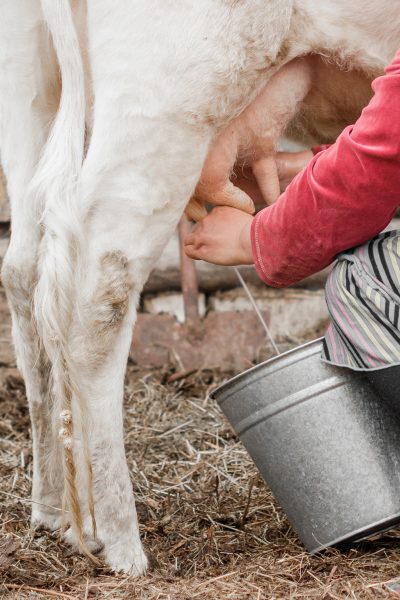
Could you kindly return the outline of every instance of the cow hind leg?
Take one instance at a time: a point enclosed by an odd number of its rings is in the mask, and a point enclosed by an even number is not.
[[[2,270],[2,281],[7,293],[12,316],[12,331],[18,366],[24,378],[29,407],[31,422],[33,462],[32,487],[32,503],[31,522],[34,527],[43,527],[53,530],[58,529],[62,522],[62,505],[63,483],[61,464],[61,456],[51,417],[53,405],[50,375],[51,366],[39,340],[32,312],[34,286],[37,274],[35,265],[26,257],[23,264],[27,240],[31,241],[30,252],[34,251],[35,240],[34,227],[21,229],[15,224],[11,246],[5,258]],[[20,245],[16,240],[18,234],[23,235],[24,243]]]
[[[57,72],[47,33],[43,25],[39,1],[26,0],[16,3],[10,0],[5,3],[0,27],[0,131],[2,164],[6,177],[8,194],[11,202],[12,222],[11,242],[2,266],[2,282],[6,290],[12,315],[12,331],[18,366],[24,378],[30,411],[32,430],[33,460],[32,493],[32,524],[54,529],[60,527],[63,481],[59,450],[51,421],[52,401],[49,361],[40,343],[32,310],[34,290],[38,275],[37,270],[40,229],[38,223],[40,211],[39,199],[29,196],[29,186],[47,134],[48,128],[58,103]]]
[[[123,390],[124,376],[140,292],[156,256],[172,232],[182,210],[167,208],[156,215],[145,215],[135,208],[110,198],[98,199],[93,202],[92,213],[85,226],[85,245],[79,258],[82,279],[77,286],[76,306],[78,310],[73,321],[68,345],[75,379],[80,398],[74,398],[72,406],[76,444],[77,478],[85,531],[85,541],[92,540],[92,520],[88,510],[85,491],[88,481],[85,461],[79,443],[82,427],[79,403],[84,403],[84,427],[90,432],[89,441],[97,538],[104,548],[104,559],[114,569],[141,575],[148,564],[140,542],[131,481],[125,458],[123,438]],[[74,543],[75,539],[72,528],[67,534],[67,540]]]

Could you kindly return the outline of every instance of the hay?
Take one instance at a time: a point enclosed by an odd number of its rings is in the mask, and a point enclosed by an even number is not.
[[[126,449],[138,506],[142,537],[151,561],[151,569],[147,576],[136,579],[112,574],[107,568],[94,567],[85,558],[70,554],[68,547],[59,541],[57,535],[29,529],[29,498],[32,468],[28,416],[23,383],[15,374],[2,368],[3,378],[0,397],[0,598],[30,599],[70,599],[217,600],[308,599],[329,600],[383,598],[391,596],[379,583],[400,575],[400,539],[395,532],[342,553],[333,549],[318,557],[308,557],[288,522],[215,404],[207,398],[207,393],[221,378],[211,371],[175,376],[168,382],[172,372],[162,371],[142,372],[130,365],[126,384],[125,415]]]

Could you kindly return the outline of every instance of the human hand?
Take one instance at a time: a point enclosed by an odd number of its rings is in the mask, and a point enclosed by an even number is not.
[[[224,205],[228,204],[235,207],[250,213],[254,212],[254,205],[259,205],[265,203],[265,198],[259,185],[259,181],[267,181],[270,175],[271,163],[263,162],[258,165],[258,182],[251,168],[236,167],[233,174],[233,182],[226,180],[225,186],[223,195],[219,194],[215,197],[209,195],[208,200],[216,204]],[[295,152],[280,152],[275,155],[274,159],[279,180],[280,192],[284,191],[293,179],[301,170],[305,168],[313,157],[313,152],[310,150]],[[205,217],[207,213],[204,204],[196,198],[192,198],[188,206],[187,211],[188,216],[194,220],[199,221]],[[249,201],[250,198],[253,203],[253,206]],[[215,168],[219,167],[218,161]],[[198,186],[198,190],[202,190]]]
[[[311,149],[298,152],[279,152],[273,157],[276,164],[280,188],[280,192],[284,191],[292,180],[302,169],[306,167],[313,156]],[[252,169],[236,167],[232,176],[235,187],[241,190],[250,197],[255,205],[260,205],[265,204],[265,199]],[[268,179],[270,172],[270,165],[262,162],[259,166],[259,180]]]
[[[184,239],[184,248],[187,255],[195,260],[203,260],[216,264],[229,266],[253,263],[250,229],[253,217],[241,210],[224,206],[214,208],[205,218],[196,225],[192,233]]]

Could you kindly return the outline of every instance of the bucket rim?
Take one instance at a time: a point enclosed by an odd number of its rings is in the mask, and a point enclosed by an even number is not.
[[[312,549],[307,550],[311,556],[315,555],[323,551],[341,544],[362,542],[375,535],[382,534],[393,529],[400,527],[400,511],[389,516],[374,522],[366,526],[360,527],[325,544],[322,544]],[[300,534],[296,532],[300,540],[301,540]]]
[[[218,401],[218,397],[224,392],[228,391],[232,387],[251,374],[255,373],[268,365],[278,363],[283,359],[300,351],[314,345],[322,344],[323,337],[320,337],[298,346],[276,356],[270,358],[234,376],[216,387],[210,394],[210,399]]]

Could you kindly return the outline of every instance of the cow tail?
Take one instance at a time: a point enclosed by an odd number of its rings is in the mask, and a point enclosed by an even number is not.
[[[81,430],[77,433],[82,436],[83,452],[86,465],[87,501],[92,520],[93,534],[97,535],[92,487],[92,471],[87,431],[85,403],[80,390],[77,368],[70,352],[69,340],[75,296],[75,285],[74,271],[83,237],[82,214],[79,185],[84,153],[85,125],[85,77],[80,47],[69,0],[41,0],[43,16],[53,40],[61,75],[61,95],[59,107],[31,185],[31,192],[40,198],[42,209],[40,217],[43,228],[43,237],[40,256],[40,275],[35,296],[35,311],[39,334],[53,364],[54,403],[60,438],[63,444],[65,481],[64,488],[64,505],[69,512],[68,519],[82,552],[98,562],[88,549],[84,539],[81,499],[78,493],[74,441],[74,427],[80,416]]]

